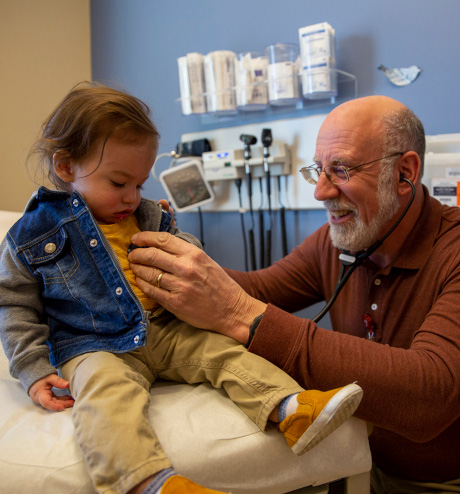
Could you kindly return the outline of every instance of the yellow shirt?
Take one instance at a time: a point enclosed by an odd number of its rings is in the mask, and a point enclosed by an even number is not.
[[[128,249],[131,244],[131,236],[141,231],[140,230],[136,217],[131,215],[118,223],[112,224],[99,224],[99,226],[106,237],[118,258],[124,273],[132,288],[146,310],[150,310],[160,305],[154,299],[147,297],[137,285],[135,281],[135,276],[130,267],[128,259]]]

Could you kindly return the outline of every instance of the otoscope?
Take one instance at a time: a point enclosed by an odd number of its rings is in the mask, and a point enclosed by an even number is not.
[[[248,193],[250,214],[251,214],[251,228],[248,233],[249,233],[250,254],[251,262],[251,266],[252,270],[256,270],[256,256],[255,252],[254,231],[254,215],[252,201],[252,180],[250,168],[249,161],[251,157],[251,153],[250,146],[257,143],[257,139],[255,136],[244,134],[240,135],[240,140],[245,144],[244,151],[244,157],[245,169]]]
[[[410,200],[399,217],[393,225],[380,240],[378,240],[370,247],[357,253],[352,253],[343,249],[339,257],[341,262],[341,266],[336,286],[332,295],[326,305],[322,310],[312,321],[316,323],[327,313],[335,301],[340,292],[354,270],[366,259],[372,255],[395,229],[403,219],[413,202],[416,190],[414,184],[408,179],[401,176],[400,179],[406,182],[410,185],[412,192]]]
[[[266,179],[267,194],[268,202],[269,226],[267,232],[267,240],[266,259],[265,266],[268,267],[271,265],[271,236],[272,222],[271,199],[271,182],[270,171],[268,163],[268,159],[270,155],[269,148],[272,143],[272,136],[271,129],[263,129],[261,138],[263,146],[263,157],[264,171]]]

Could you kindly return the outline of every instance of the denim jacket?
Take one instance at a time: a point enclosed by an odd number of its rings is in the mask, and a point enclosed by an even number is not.
[[[0,332],[3,346],[10,362],[10,373],[19,379],[27,390],[37,380],[56,371],[56,367],[75,356],[92,351],[126,352],[145,345],[149,313],[145,311],[126,278],[117,258],[82,197],[76,192],[52,191],[42,187],[28,205],[23,216],[10,230],[0,249]],[[141,231],[167,231],[197,245],[201,244],[192,236],[181,232],[171,224],[172,215],[155,202],[143,199],[136,212]]]

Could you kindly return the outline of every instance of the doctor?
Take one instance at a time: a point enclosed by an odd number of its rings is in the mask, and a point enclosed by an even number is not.
[[[374,465],[372,473],[372,493],[460,492],[460,242],[460,209],[443,206],[430,196],[421,182],[425,144],[424,130],[420,121],[407,107],[388,97],[372,96],[350,101],[334,109],[326,118],[318,134],[313,168],[305,167],[301,174],[311,183],[316,183],[315,196],[326,207],[329,221],[283,259],[267,269],[246,273],[222,269],[203,252],[165,233],[141,233],[133,238],[134,243],[151,248],[133,250],[130,258],[141,288],[178,317],[198,327],[223,333],[248,346],[250,351],[263,356],[293,376],[302,386],[323,389],[333,388],[344,382],[357,381],[364,390],[363,400],[355,415],[374,426],[370,441]],[[378,249],[353,272],[330,310],[333,331],[324,329],[312,321],[294,316],[293,312],[332,296],[340,270],[339,251],[361,252],[382,238],[395,224],[410,201],[413,183],[415,197],[403,219]]]

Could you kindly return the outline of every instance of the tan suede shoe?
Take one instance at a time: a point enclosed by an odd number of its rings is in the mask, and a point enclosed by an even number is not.
[[[307,390],[297,395],[298,406],[296,412],[290,415],[279,424],[279,430],[284,433],[286,440],[296,455],[302,455],[311,449],[324,439],[347,420],[356,410],[362,398],[363,390],[356,384],[350,384],[344,387],[325,392],[314,390]]]
[[[167,480],[163,486],[161,490],[161,494],[226,494],[221,491],[212,490],[201,486],[180,475],[174,475]]]

